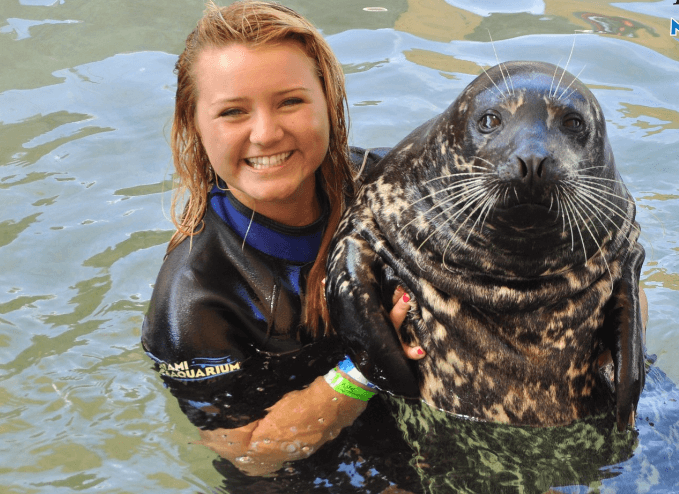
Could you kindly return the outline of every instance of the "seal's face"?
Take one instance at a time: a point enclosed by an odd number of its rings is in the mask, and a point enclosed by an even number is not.
[[[500,186],[496,194],[503,194],[497,207],[509,210],[518,206],[527,206],[523,210],[530,211],[540,207],[550,209],[558,196],[559,184],[577,177],[582,171],[591,169],[591,163],[604,163],[605,130],[598,122],[599,109],[595,99],[584,97],[580,91],[587,91],[579,82],[575,88],[557,88],[553,77],[547,74],[522,71],[514,74],[506,73],[507,85],[502,92],[496,83],[480,91],[468,106],[466,123],[462,140],[465,153],[476,157],[476,165],[486,169],[492,164]]]
[[[424,147],[425,161],[445,161],[449,164],[441,169],[440,180],[426,181],[425,187],[435,200],[423,202],[413,213],[444,210],[449,226],[438,229],[429,248],[443,250],[444,261],[466,263],[461,258],[468,258],[474,249],[501,245],[508,257],[539,251],[553,269],[566,258],[581,264],[601,250],[610,232],[619,229],[626,220],[631,199],[620,182],[607,138],[605,124],[600,106],[589,90],[573,76],[550,64],[527,62],[511,62],[493,68],[478,77],[438,119],[434,133],[443,146],[433,146],[429,140]],[[457,257],[453,251],[461,249],[461,255]],[[421,226],[425,221],[412,223]],[[435,148],[438,155],[430,155]]]

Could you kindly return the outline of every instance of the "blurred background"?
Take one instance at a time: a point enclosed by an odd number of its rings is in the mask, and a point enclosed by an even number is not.
[[[8,493],[67,493],[212,492],[221,479],[211,464],[216,454],[191,442],[199,437],[155,374],[139,343],[141,322],[173,227],[169,220],[171,159],[168,142],[175,87],[173,66],[187,36],[204,10],[203,0],[0,0],[0,491]],[[579,75],[601,102],[619,170],[636,201],[647,257],[641,276],[651,306],[646,347],[658,357],[655,366],[679,384],[679,329],[674,317],[679,310],[679,42],[670,35],[670,17],[679,20],[679,7],[671,0],[656,1],[502,0],[282,0],[310,20],[324,33],[346,70],[351,119],[351,143],[362,147],[393,146],[419,124],[440,112],[486,67],[508,60],[538,60],[564,65],[575,43],[568,70]],[[679,404],[661,396],[651,407],[670,419],[659,454],[668,464],[639,460],[642,478],[633,492],[675,492],[679,487],[679,474],[660,472],[678,462],[679,429],[675,412]]]

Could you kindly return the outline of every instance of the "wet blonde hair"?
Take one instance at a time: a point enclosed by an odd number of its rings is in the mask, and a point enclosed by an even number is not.
[[[223,8],[210,2],[204,15],[186,40],[186,47],[176,63],[177,85],[175,111],[171,135],[171,144],[176,172],[171,217],[177,229],[170,241],[167,252],[171,252],[181,241],[202,231],[202,222],[207,207],[208,195],[217,178],[200,139],[195,119],[196,105],[198,95],[193,67],[203,50],[238,43],[253,47],[289,41],[297,42],[315,65],[326,99],[330,124],[329,149],[320,167],[320,185],[328,196],[330,207],[329,219],[316,260],[308,276],[302,320],[313,336],[319,336],[323,327],[326,334],[331,331],[322,281],[324,277],[329,245],[345,206],[345,194],[352,191],[352,165],[349,157],[346,117],[347,102],[342,69],[326,41],[311,23],[292,10],[279,4],[260,1],[242,1]],[[188,192],[189,196],[180,215],[176,210]]]

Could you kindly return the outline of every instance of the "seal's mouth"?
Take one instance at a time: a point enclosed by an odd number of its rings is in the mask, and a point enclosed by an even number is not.
[[[510,210],[514,212],[520,213],[524,213],[528,214],[532,212],[540,212],[542,213],[551,211],[549,206],[539,203],[519,203],[506,208],[506,210]]]
[[[555,206],[552,201],[547,200],[538,202],[528,201],[519,201],[514,198],[514,200],[509,200],[504,203],[497,204],[496,209],[499,211],[530,214],[532,212],[539,212],[543,214],[552,210],[554,210]]]
[[[519,228],[520,229],[537,229],[542,230],[546,228],[550,228],[558,221],[559,215],[554,205],[539,203],[520,203],[507,207],[497,207],[496,211],[499,223],[506,227],[513,229]]]

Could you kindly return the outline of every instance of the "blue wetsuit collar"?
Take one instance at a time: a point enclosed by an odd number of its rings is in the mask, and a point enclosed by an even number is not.
[[[301,263],[313,262],[316,258],[319,250],[329,213],[328,201],[324,194],[319,193],[322,212],[318,220],[309,225],[301,227],[293,227],[281,224],[257,213],[248,208],[238,201],[230,191],[219,188],[215,185],[210,192],[210,204],[216,213],[250,246],[268,255],[292,262]]]

